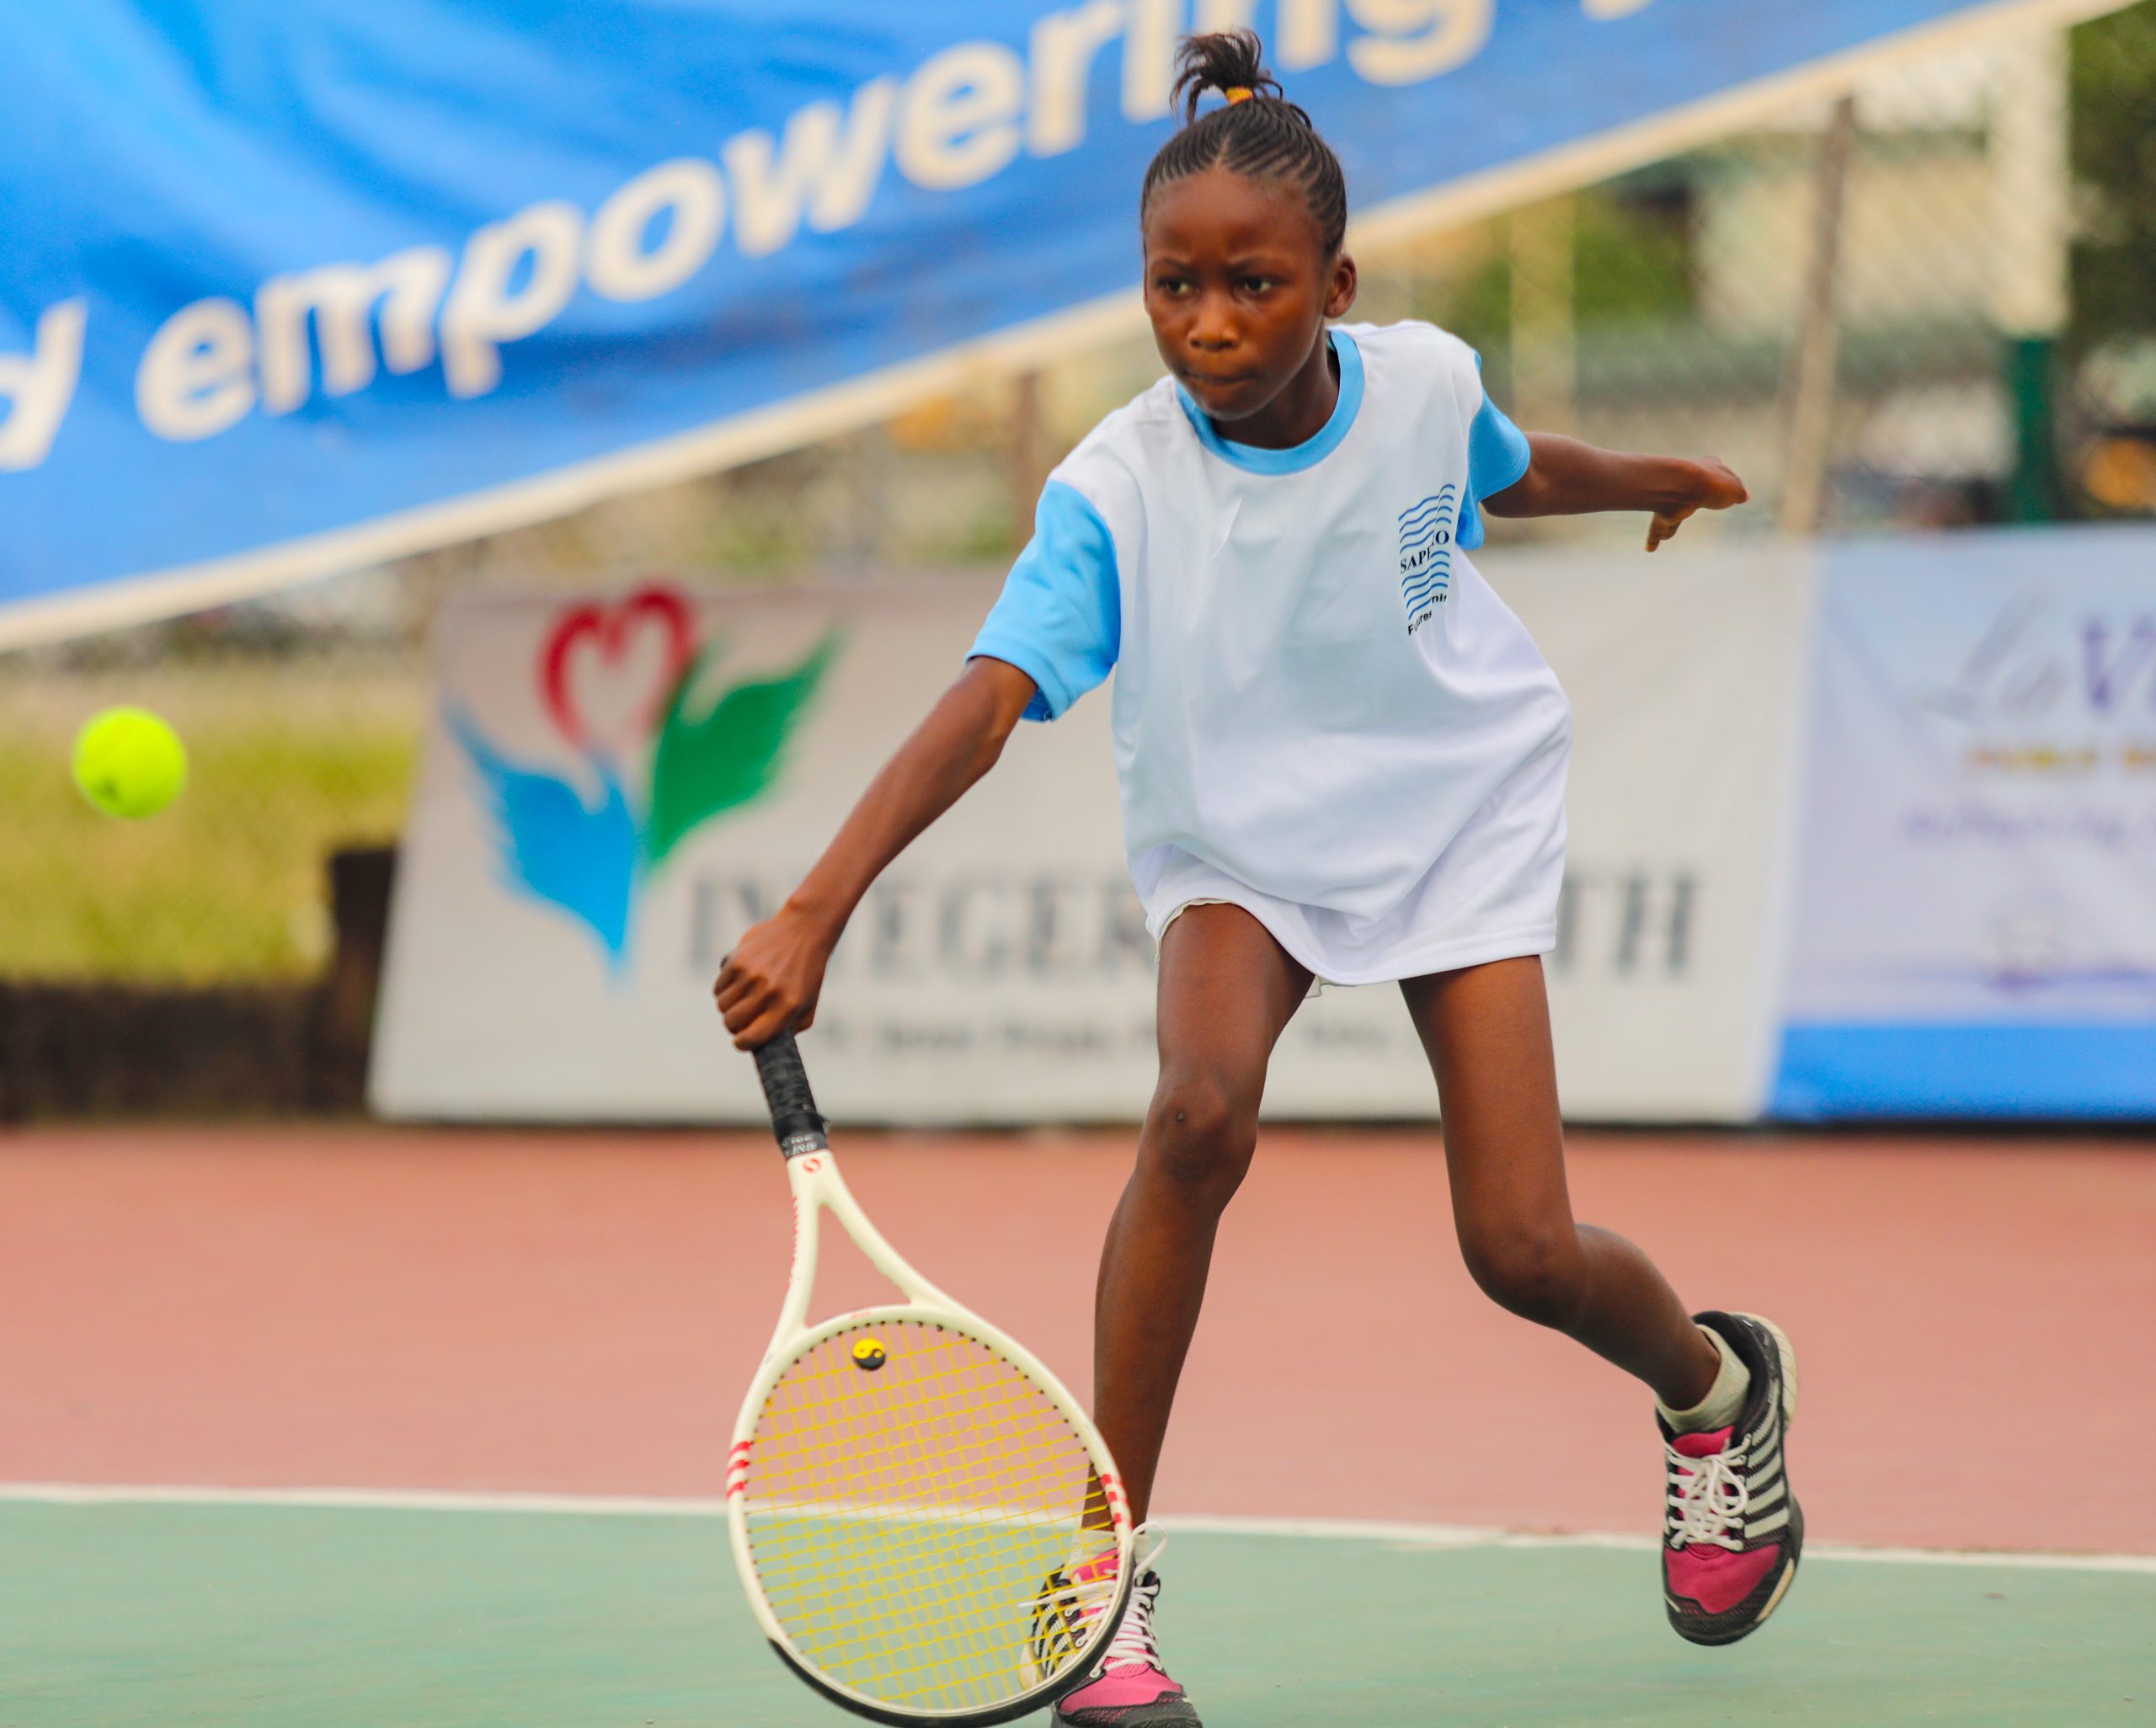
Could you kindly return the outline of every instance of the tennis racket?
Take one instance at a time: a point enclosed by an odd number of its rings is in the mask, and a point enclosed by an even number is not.
[[[1070,1394],[1031,1353],[920,1276],[873,1226],[840,1177],[793,1036],[784,1033],[755,1053],[795,1205],[793,1256],[786,1297],[766,1357],[745,1398],[730,1450],[726,1496],[732,1548],[756,1620],[781,1656],[814,1690],[851,1710],[885,1723],[995,1724],[1046,1706],[1087,1677],[1122,1617],[1131,1587],[1133,1532],[1125,1499],[1105,1445]],[[808,1324],[822,1213],[833,1217],[905,1299]]]

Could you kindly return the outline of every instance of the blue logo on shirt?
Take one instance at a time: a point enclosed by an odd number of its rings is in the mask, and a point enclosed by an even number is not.
[[[1400,515],[1400,565],[1401,589],[1410,635],[1444,602],[1449,588],[1450,564],[1459,488],[1450,482]]]

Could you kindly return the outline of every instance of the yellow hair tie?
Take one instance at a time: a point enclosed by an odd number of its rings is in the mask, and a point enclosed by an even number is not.
[[[1224,92],[1227,104],[1233,104],[1250,99],[1255,93],[1249,87],[1232,87]]]

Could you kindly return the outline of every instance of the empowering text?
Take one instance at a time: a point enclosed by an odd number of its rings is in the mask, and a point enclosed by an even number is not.
[[[1497,0],[1088,0],[1038,18],[1019,45],[972,39],[798,108],[776,125],[736,131],[706,154],[683,154],[643,168],[588,209],[566,198],[542,198],[477,227],[456,245],[419,243],[366,259],[331,259],[176,307],[152,333],[133,365],[134,408],[142,427],[163,440],[208,440],[253,416],[290,416],[310,402],[363,392],[381,377],[436,368],[449,398],[485,397],[503,382],[503,349],[545,330],[584,293],[612,304],[644,303],[686,289],[715,269],[753,267],[810,234],[832,234],[862,222],[883,192],[951,193],[988,182],[1022,157],[1055,157],[1086,145],[1090,119],[1105,105],[1134,127],[1168,115],[1175,45],[1182,33],[1254,24],[1266,31],[1273,61],[1288,76],[1337,62],[1378,88],[1419,83],[1467,65],[1489,42]],[[0,352],[0,470],[31,470],[45,461],[61,433],[93,332],[88,298],[75,296],[41,309],[26,353]],[[1585,19],[1613,19],[1643,10],[1652,0],[1580,0]]]

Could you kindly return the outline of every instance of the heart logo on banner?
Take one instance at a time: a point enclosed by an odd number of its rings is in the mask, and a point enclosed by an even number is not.
[[[616,755],[651,733],[696,650],[689,603],[676,590],[653,584],[634,591],[609,608],[590,603],[567,608],[558,618],[541,651],[541,691],[548,715],[563,737],[581,749],[600,746]]]

